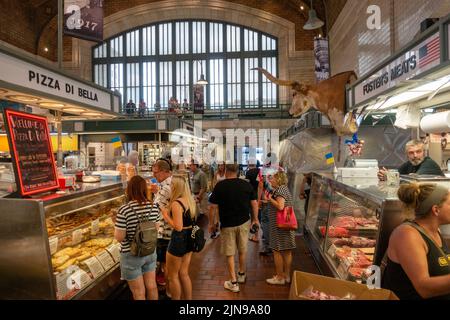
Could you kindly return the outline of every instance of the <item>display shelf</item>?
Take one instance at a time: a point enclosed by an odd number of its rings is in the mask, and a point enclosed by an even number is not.
[[[384,193],[382,188],[368,187],[367,189],[354,187],[343,183],[326,174],[314,174],[311,190],[308,210],[305,223],[305,238],[316,262],[324,274],[331,275],[342,279],[360,282],[364,282],[367,268],[373,265],[380,265],[381,261],[386,250],[390,234],[394,228],[402,222],[406,217],[399,200],[392,198],[391,194]]]

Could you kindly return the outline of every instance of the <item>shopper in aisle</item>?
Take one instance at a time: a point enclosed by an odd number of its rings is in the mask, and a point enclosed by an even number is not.
[[[171,194],[172,170],[171,163],[166,159],[161,158],[156,161],[152,167],[152,171],[153,175],[160,185],[154,184],[151,185],[151,191],[155,196],[155,203],[159,205],[160,208],[166,208],[169,206]],[[169,287],[166,280],[165,273],[167,273],[166,258],[166,254],[169,242],[171,238],[172,228],[168,223],[163,222],[158,232],[157,251],[157,258],[159,266],[156,278],[159,285],[166,286],[166,293],[169,298],[170,296]]]
[[[249,231],[251,226],[255,225],[259,227],[259,222],[257,217],[258,211],[256,195],[252,187],[248,182],[237,177],[238,171],[238,166],[234,164],[227,164],[225,174],[227,178],[216,185],[210,197],[210,216],[209,231],[212,232],[215,228],[212,217],[214,210],[218,209],[221,228],[221,253],[226,257],[230,280],[224,282],[224,288],[233,292],[240,292],[239,283],[244,283],[246,280],[246,257]],[[239,267],[237,277],[235,271],[235,255],[237,251],[239,258]]]
[[[252,186],[254,190],[255,194],[258,194],[258,185],[259,187],[258,178],[259,170],[256,166],[256,159],[254,158],[249,158],[248,163],[248,168],[245,174],[245,179],[247,179]],[[254,242],[258,242],[259,240],[259,230],[255,232],[250,234],[250,236],[249,240],[253,241]],[[261,213],[259,210],[258,216],[258,220],[261,221]]]
[[[274,285],[283,285],[286,283],[290,283],[291,279],[292,250],[296,248],[295,235],[295,231],[279,229],[276,224],[276,219],[277,211],[282,210],[288,206],[293,206],[293,201],[292,196],[287,186],[288,182],[287,174],[279,171],[270,177],[269,181],[273,190],[268,196],[268,202],[270,207],[269,218],[270,235],[269,238],[270,243],[269,245],[273,252],[274,256],[275,268],[276,274],[271,278],[266,280],[267,283]]]
[[[190,165],[191,175],[191,190],[195,196],[196,201],[198,205],[198,213],[203,214],[207,212],[208,203],[207,199],[208,183],[207,176],[201,169],[200,171],[198,163],[196,160],[192,160]]]
[[[213,211],[212,216],[210,216],[211,221],[210,224],[214,225],[215,229],[211,232],[211,237],[212,239],[216,239],[220,234],[220,226],[218,209],[216,207]],[[225,162],[221,162],[218,166],[217,171],[214,175],[212,183],[212,187],[211,190],[214,190],[215,186],[221,181],[225,180],[226,179],[225,172]]]
[[[170,266],[168,275],[171,295],[173,300],[180,300],[182,296],[184,300],[192,300],[192,284],[189,275],[189,269],[192,253],[192,246],[191,235],[193,222],[196,216],[196,204],[190,192],[189,186],[185,178],[178,176],[173,176],[171,186],[171,196],[169,205],[169,209],[165,208],[161,209],[164,219],[173,229],[167,252],[167,259],[166,264]]]
[[[261,218],[260,218],[262,233],[262,247],[259,255],[267,256],[273,253],[270,247],[270,229],[269,220],[270,206],[268,202],[269,193],[273,191],[273,190],[269,182],[271,175],[275,174],[277,171],[276,169],[271,167],[270,164],[266,164],[259,170],[258,175],[258,199],[260,211]]]
[[[438,184],[421,184],[414,183],[401,185],[398,191],[398,197],[404,204],[407,210],[413,210],[415,214],[415,220],[405,222],[396,228],[391,235],[387,252],[387,264],[383,274],[382,286],[393,291],[401,300],[433,299],[450,300],[450,251],[440,233],[439,227],[446,224],[450,224],[450,197],[448,188]]]
[[[144,117],[147,110],[147,107],[145,102],[144,99],[140,99],[139,106],[139,118],[143,118]]]
[[[126,105],[125,109],[127,114],[130,115],[130,116],[135,114],[136,110],[136,106],[132,99],[130,99],[128,103]]]
[[[121,279],[126,280],[135,300],[158,300],[158,293],[155,279],[156,259],[156,251],[152,254],[142,257],[133,256],[130,251],[132,241],[133,241],[139,220],[147,219],[157,223],[162,220],[161,214],[156,204],[150,200],[146,180],[139,176],[134,176],[128,183],[126,191],[127,203],[119,208],[117,216],[113,218],[115,225],[115,239],[120,242],[121,250],[120,262],[121,274]]]
[[[405,151],[408,158],[408,161],[401,165],[398,169],[399,173],[405,175],[413,173],[420,175],[431,175],[444,176],[444,174],[437,163],[429,157],[425,156],[424,142],[417,140],[412,140],[405,144]],[[386,178],[387,169],[383,167],[378,173],[378,178],[381,180],[385,180]]]
[[[312,183],[312,174],[310,173],[305,173],[302,182],[300,186],[299,197],[300,199],[305,201],[304,206],[304,210],[305,216],[306,216],[308,208],[310,191]]]

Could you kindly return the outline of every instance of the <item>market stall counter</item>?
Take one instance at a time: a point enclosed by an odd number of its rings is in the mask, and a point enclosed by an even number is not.
[[[66,190],[64,194],[55,193],[25,198],[6,197],[0,199],[0,249],[2,253],[0,257],[0,299],[56,299],[60,300],[77,299],[104,299],[111,294],[121,285],[119,265],[119,245],[114,239],[114,225],[110,215],[125,202],[123,183],[104,181],[96,183],[83,183],[80,190],[72,191]]]
[[[380,266],[388,245],[389,237],[394,228],[410,217],[402,208],[401,203],[396,194],[398,187],[392,187],[382,183],[375,185],[368,185],[362,181],[359,185],[357,179],[346,180],[342,178],[336,179],[330,174],[314,174],[311,188],[309,205],[304,230],[305,238],[316,262],[322,274],[339,278],[345,280],[352,280],[358,282],[364,282],[371,273],[366,269],[373,265]]]

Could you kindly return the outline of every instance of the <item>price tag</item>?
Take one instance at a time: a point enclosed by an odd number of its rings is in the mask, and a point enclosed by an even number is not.
[[[96,257],[92,257],[84,261],[84,262],[89,269],[95,279],[96,278],[98,277],[105,272],[104,268]]]
[[[68,285],[67,285],[70,274],[65,272],[63,272],[59,273],[55,276],[57,289],[57,299],[59,300],[63,300],[68,294],[71,290]]]
[[[330,257],[334,258],[336,254],[337,247],[333,244],[329,247],[329,248],[327,252]]]
[[[89,275],[88,273],[81,269],[78,269],[76,272],[71,275],[69,279],[70,279],[73,286],[76,290],[80,290],[84,288],[89,285],[92,281],[92,279]]]
[[[92,235],[96,235],[99,231],[99,219],[95,219],[97,220],[92,221],[91,228],[91,233]]]
[[[110,255],[106,250],[104,250],[101,252],[96,256],[106,271],[107,270],[108,270],[116,264]]]
[[[50,252],[52,256],[57,250],[58,248],[58,237],[52,237],[50,239],[49,237],[49,242]]]
[[[75,245],[79,244],[81,242],[82,236],[82,230],[80,229],[73,231],[72,236],[72,246]]]
[[[106,249],[111,255],[116,263],[118,263],[120,260],[120,245],[118,244],[113,244],[106,248]]]
[[[337,269],[339,275],[341,275],[343,279],[347,279],[348,277],[348,268],[345,263],[342,260]]]

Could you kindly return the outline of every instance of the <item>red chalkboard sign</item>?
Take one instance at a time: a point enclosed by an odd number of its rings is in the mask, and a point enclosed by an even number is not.
[[[48,191],[58,188],[58,183],[57,174],[48,127],[47,119],[44,117],[8,109],[4,109],[4,115],[9,145],[14,164],[17,185],[19,191],[22,196]]]

